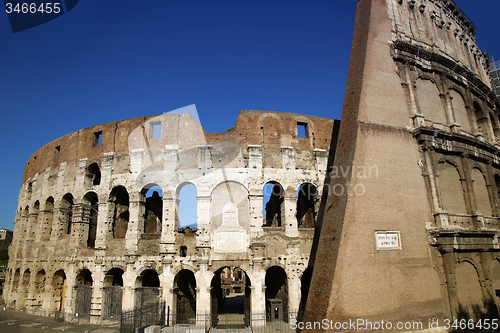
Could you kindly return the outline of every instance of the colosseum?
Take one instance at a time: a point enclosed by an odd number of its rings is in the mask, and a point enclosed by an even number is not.
[[[232,295],[237,298],[240,320],[248,326],[250,317],[254,326],[263,325],[273,316],[282,320],[303,308],[312,269],[310,255],[315,233],[334,126],[338,120],[278,112],[241,111],[234,127],[222,133],[206,133],[196,118],[196,107],[190,106],[171,113],[123,120],[94,126],[71,133],[45,145],[30,157],[26,165],[15,224],[15,237],[10,249],[7,287],[4,296],[7,306],[34,314],[63,316],[66,320],[85,319],[95,322],[120,319],[121,311],[163,301],[166,313],[186,323],[210,315],[216,326],[222,302]],[[196,187],[195,206],[186,208],[197,212],[195,220],[181,223],[179,196],[185,186]]]
[[[94,322],[123,318],[125,310],[163,303],[167,320],[199,324],[199,316],[213,328],[224,321],[228,299],[240,302],[235,308],[242,326],[275,328],[275,321],[306,331],[409,331],[445,332],[461,328],[494,328],[493,319],[498,320],[500,300],[500,99],[493,93],[487,54],[481,52],[475,41],[476,27],[452,0],[358,0],[350,63],[341,122],[331,119],[277,112],[241,111],[235,126],[223,133],[206,133],[188,111],[119,121],[80,130],[45,145],[28,159],[21,189],[8,270],[5,299],[8,306],[34,313],[84,318]],[[196,221],[180,221],[180,194],[186,186],[196,186]]]

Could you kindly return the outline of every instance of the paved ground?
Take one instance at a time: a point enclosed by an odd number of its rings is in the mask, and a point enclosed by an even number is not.
[[[81,325],[58,322],[55,321],[54,317],[44,317],[26,314],[27,313],[6,309],[4,311],[2,306],[0,309],[0,333],[27,333],[72,332],[77,332],[81,333],[85,332],[100,333],[115,333],[119,332],[119,325],[109,326],[97,325],[79,324]]]

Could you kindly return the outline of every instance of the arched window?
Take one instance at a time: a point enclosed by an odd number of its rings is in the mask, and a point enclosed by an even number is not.
[[[455,119],[455,122],[461,126],[461,129],[471,134],[471,127],[469,117],[464,99],[461,94],[454,90],[450,90],[450,97],[452,98],[452,102]]]
[[[488,130],[488,122],[486,117],[480,105],[475,101],[473,103],[474,112],[477,125],[478,132],[483,135],[484,139],[489,139]]]
[[[270,227],[282,227],[282,212],[283,208],[284,192],[283,188],[280,183],[274,182],[269,182],[264,185],[263,190],[263,214],[264,222],[263,226]]]
[[[89,188],[93,186],[100,185],[101,179],[101,174],[100,169],[97,163],[92,163],[87,167],[85,177],[85,188]]]
[[[471,175],[471,177],[476,203],[476,207],[479,213],[485,216],[492,216],[492,209],[490,201],[490,197],[486,186],[486,182],[482,172],[478,168],[473,168]]]
[[[95,248],[95,244],[97,228],[98,216],[98,211],[99,207],[97,194],[93,192],[88,192],[84,197],[84,203],[83,208],[84,224],[87,229],[87,247],[92,249]]]
[[[483,295],[477,272],[474,266],[466,261],[457,266],[455,275],[456,279],[456,288],[458,303],[460,304],[459,319],[467,319],[471,318],[476,319],[480,318],[474,318],[477,313],[474,309],[482,309],[484,305]]]
[[[197,229],[197,199],[196,201],[197,191],[196,187],[192,184],[184,184],[180,189],[178,196],[178,228],[184,228],[188,227],[191,229]]]
[[[45,240],[51,239],[50,238],[52,231],[53,224],[53,220],[54,212],[53,214],[54,205],[54,201],[53,197],[49,197],[45,202],[43,213],[44,218],[42,232],[42,239]]]
[[[109,201],[111,205],[112,216],[111,231],[114,238],[125,238],[127,230],[129,219],[129,196],[127,190],[122,186],[116,186],[111,192],[110,196]]]
[[[439,164],[439,174],[438,181],[442,205],[442,209],[450,214],[468,214],[464,197],[464,193],[460,179],[460,176],[455,166],[447,162]]]
[[[64,234],[71,234],[71,229],[73,210],[73,204],[74,206],[73,198],[72,194],[68,193],[64,195],[62,199],[60,204],[61,220],[61,225],[63,229]]]
[[[153,184],[143,188],[141,192],[142,196],[145,201],[144,224],[144,234],[161,234],[162,226],[163,202],[162,195],[162,191],[161,187],[155,184]]]
[[[317,209],[318,209],[317,205],[319,198],[317,189],[315,185],[308,183],[306,183],[301,185],[297,191],[297,211],[296,215],[298,223],[298,227],[307,228],[314,228],[316,219]]]
[[[440,93],[435,83],[430,80],[423,79],[419,79],[416,83],[416,92],[420,109],[420,113],[424,115],[426,119],[439,123],[443,124],[447,124],[446,114],[444,110],[442,101],[440,97]]]
[[[38,200],[36,200],[34,204],[30,213],[30,235],[28,235],[29,238],[34,239],[37,234],[38,234],[40,226],[39,215],[40,208],[40,204]]]

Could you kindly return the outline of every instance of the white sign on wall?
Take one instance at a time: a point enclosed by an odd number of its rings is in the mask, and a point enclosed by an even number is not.
[[[401,249],[400,235],[399,231],[377,231],[375,232],[376,236],[376,240],[377,250],[384,250]]]

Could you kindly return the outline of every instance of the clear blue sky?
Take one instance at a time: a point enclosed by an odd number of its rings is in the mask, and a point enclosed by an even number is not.
[[[12,33],[5,13],[0,13],[0,106],[2,114],[0,142],[2,184],[0,194],[0,227],[12,229],[24,167],[28,157],[43,145],[68,133],[90,126],[120,119],[163,113],[195,103],[202,124],[208,132],[221,132],[233,126],[240,109],[284,111],[336,118],[340,118],[349,58],[356,1],[278,0],[206,0],[202,1],[178,0],[135,1],[129,0],[82,0],[72,11],[50,22],[22,32]],[[497,16],[500,11],[500,0],[456,0],[458,4],[478,28],[477,38],[480,48],[499,58]]]

